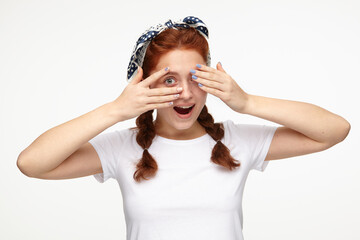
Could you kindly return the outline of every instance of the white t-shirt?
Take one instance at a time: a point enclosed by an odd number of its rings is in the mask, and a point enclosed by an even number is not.
[[[158,169],[155,177],[148,180],[143,180],[139,183],[133,179],[133,175],[136,170],[136,164],[142,156],[143,150],[136,141],[136,130],[128,129],[101,134],[90,140],[99,156],[104,173],[93,175],[101,183],[110,178],[116,179],[120,187],[123,199],[123,205],[127,231],[127,240],[243,240],[242,227],[243,229],[242,199],[244,187],[249,171],[253,169],[263,172],[269,161],[264,161],[277,126],[242,124],[236,124],[229,120],[223,122],[225,131],[222,141],[229,149],[233,158],[240,161],[241,166],[230,171],[210,160],[212,149],[216,142],[207,134],[191,140],[177,140],[169,139],[156,135],[148,151],[154,158],[158,165]]]

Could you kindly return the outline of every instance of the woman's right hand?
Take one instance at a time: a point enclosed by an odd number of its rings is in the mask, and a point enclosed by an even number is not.
[[[114,102],[122,120],[127,120],[138,116],[145,112],[155,109],[162,108],[170,107],[173,105],[173,101],[177,99],[179,95],[182,90],[177,87],[151,88],[149,86],[157,81],[163,76],[169,72],[169,69],[162,69],[154,73],[144,80],[142,79],[143,71],[141,67],[139,67],[137,75],[133,79],[126,87],[121,94]]]

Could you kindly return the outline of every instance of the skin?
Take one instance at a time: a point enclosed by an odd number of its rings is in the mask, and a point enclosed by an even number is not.
[[[350,124],[342,117],[315,105],[308,103],[264,97],[246,93],[229,74],[228,75],[219,62],[215,69],[206,65],[200,54],[192,50],[174,50],[161,58],[154,72],[169,65],[170,68],[179,72],[174,84],[181,86],[185,89],[180,95],[179,99],[174,102],[174,105],[186,103],[196,103],[196,109],[191,119],[183,121],[179,120],[171,107],[167,108],[158,109],[156,124],[157,131],[159,135],[174,139],[191,139],[205,134],[204,129],[198,123],[196,119],[206,101],[206,94],[210,93],[221,100],[234,111],[241,114],[247,114],[265,119],[283,125],[277,129],[275,133],[267,155],[266,160],[272,160],[285,158],[312,153],[324,150],[344,140],[350,129]],[[166,86],[164,82],[168,77],[167,75],[150,85],[150,88],[157,88]],[[202,83],[201,87],[195,83]]]
[[[249,94],[245,92],[229,74],[228,75],[219,62],[215,69],[204,65],[194,68],[197,79],[193,80],[204,85],[201,89],[217,97],[233,110],[241,114],[247,114],[271,121],[283,125],[277,129],[275,133],[267,155],[266,160],[272,160],[292,157],[307,154],[324,150],[344,140],[350,131],[350,124],[345,119],[318,106],[309,103],[271,98]]]
[[[215,68],[206,66],[204,60],[197,52],[186,50],[176,50],[162,57],[154,70],[148,78],[142,79],[143,72],[140,67],[135,77],[115,100],[107,103],[85,114],[50,129],[42,134],[20,153],[17,162],[18,167],[26,176],[44,179],[66,179],[86,176],[102,172],[102,167],[97,153],[88,141],[115,124],[138,116],[150,110],[157,109],[157,116],[155,123],[157,133],[161,136],[174,139],[191,139],[204,135],[205,131],[198,123],[196,119],[205,103],[208,92],[218,98],[234,111],[240,114],[247,114],[277,123],[281,125],[275,133],[265,160],[274,160],[307,154],[324,150],[344,140],[350,131],[350,124],[345,119],[318,106],[308,103],[264,97],[246,93],[218,62]],[[176,119],[173,113],[173,105],[196,103],[192,118],[186,120]],[[177,71],[179,75],[172,75],[165,67],[170,67],[170,71]],[[174,85],[164,85],[165,79]],[[191,75],[198,77],[191,81]],[[197,83],[204,84],[200,88]],[[174,79],[167,80],[170,76]],[[196,73],[190,73],[192,69]]]
[[[157,81],[149,86],[150,88],[173,87],[175,86],[183,88],[178,98],[174,101],[174,105],[166,108],[157,109],[157,116],[155,122],[155,126],[157,134],[167,138],[180,140],[197,138],[207,133],[205,129],[198,123],[197,119],[201,111],[205,104],[207,96],[207,92],[203,91],[196,82],[192,81],[192,75],[190,71],[196,64],[200,63],[205,65],[205,61],[199,53],[193,50],[174,50],[162,56],[154,70],[149,73],[152,74],[164,68],[169,67],[170,69],[169,73],[162,77]],[[182,119],[178,117],[173,107],[179,105],[184,106],[189,106],[195,104],[190,118],[186,119]]]

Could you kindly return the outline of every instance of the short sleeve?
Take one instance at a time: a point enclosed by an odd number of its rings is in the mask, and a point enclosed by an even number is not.
[[[275,133],[277,126],[262,125],[250,124],[241,124],[233,123],[230,119],[223,124],[228,127],[227,132],[229,137],[232,144],[235,143],[241,152],[245,155],[249,165],[249,170],[254,169],[263,172],[268,165],[269,161],[265,161],[266,156],[270,147],[271,142]]]
[[[270,161],[265,161],[265,159],[269,150],[274,134],[277,128],[277,127],[273,126],[261,125],[262,126],[253,127],[252,132],[253,136],[255,137],[254,140],[251,145],[252,149],[252,153],[253,153],[251,158],[252,162],[251,169],[254,169],[263,172],[267,166],[269,162]]]
[[[110,178],[116,179],[117,174],[118,156],[117,152],[119,151],[119,147],[121,144],[118,132],[114,130],[114,132],[105,133],[98,135],[88,142],[92,145],[96,151],[100,159],[103,171],[103,173],[95,174],[93,175],[98,182],[103,183]]]

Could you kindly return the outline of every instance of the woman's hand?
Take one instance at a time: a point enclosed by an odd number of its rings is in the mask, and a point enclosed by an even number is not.
[[[183,90],[176,87],[155,88],[151,89],[149,86],[159,80],[163,76],[169,72],[169,68],[165,69],[161,69],[160,71],[154,73],[144,80],[142,79],[143,71],[141,67],[139,67],[137,75],[133,79],[126,87],[121,94],[117,99],[112,102],[115,103],[118,113],[122,120],[130,119],[138,116],[147,111],[159,108],[163,108],[172,106],[174,101],[179,97],[179,93]]]
[[[292,157],[322,151],[344,140],[348,134],[351,127],[349,123],[342,117],[313,104],[289,100],[278,99],[254,95],[245,93],[237,84],[224,70],[218,62],[216,69],[202,65],[198,65],[194,74],[199,78],[193,80],[202,84],[201,89],[218,97],[236,112],[243,113],[260,118],[282,125],[275,132],[267,155],[265,160],[271,160]]]
[[[244,91],[243,91],[232,77],[226,73],[220,63],[216,65],[217,69],[212,68],[205,65],[197,64],[195,73],[192,74],[197,77],[193,77],[193,81],[199,82],[199,87],[205,91],[219,98],[233,110],[240,113],[243,113],[246,107],[248,98],[248,94]]]

